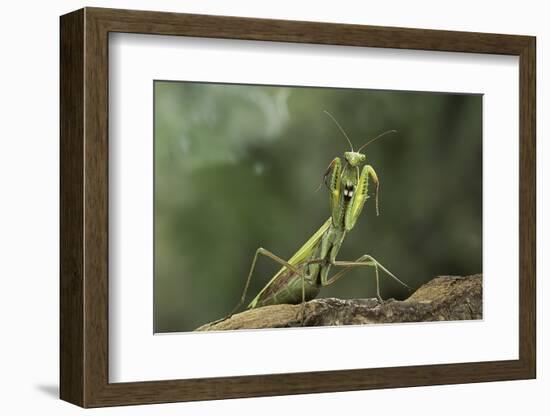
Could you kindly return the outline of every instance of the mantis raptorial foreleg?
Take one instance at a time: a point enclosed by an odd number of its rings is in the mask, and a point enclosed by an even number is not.
[[[374,267],[376,279],[376,290],[378,299],[382,301],[379,288],[379,273],[378,268],[382,269],[385,273],[404,286],[411,290],[411,288],[393,274],[380,263],[370,255],[366,254],[353,261],[337,261],[333,262],[333,266],[344,267],[344,270],[340,271],[331,277],[320,282],[324,286],[328,286],[334,283],[355,267],[363,267],[367,266]]]
[[[379,211],[379,193],[380,183],[377,175],[376,172],[372,166],[368,165],[366,165],[366,167],[368,174],[372,179],[376,187],[375,198],[375,203],[376,215],[378,216],[380,212]]]

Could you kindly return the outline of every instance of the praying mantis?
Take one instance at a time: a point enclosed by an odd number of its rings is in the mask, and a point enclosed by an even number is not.
[[[244,303],[259,255],[266,256],[282,266],[278,271],[248,305],[248,309],[279,304],[302,304],[302,320],[306,302],[316,297],[322,288],[333,284],[355,267],[373,267],[375,272],[377,298],[382,301],[379,285],[379,269],[408,289],[412,289],[393,274],[372,256],[368,254],[364,254],[354,261],[337,261],[337,255],[347,234],[353,229],[369,196],[368,191],[369,179],[376,185],[376,214],[379,215],[378,201],[379,179],[373,167],[366,163],[366,155],[360,152],[371,143],[387,134],[397,132],[393,130],[387,131],[367,142],[355,152],[349,138],[338,122],[328,111],[323,111],[331,118],[350,145],[350,151],[345,151],[343,159],[335,157],[329,165],[322,179],[329,191],[331,215],[324,223],[296,252],[288,261],[261,247],[256,250],[240,300],[231,313],[224,320],[236,313]],[[329,272],[334,267],[343,268],[329,278]]]

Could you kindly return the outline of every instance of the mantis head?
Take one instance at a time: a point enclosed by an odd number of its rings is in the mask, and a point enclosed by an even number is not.
[[[368,141],[355,152],[351,142],[344,130],[333,116],[328,111],[324,111],[334,122],[348,142],[350,146],[350,151],[344,152],[345,165],[338,156],[332,161],[324,175],[324,181],[330,192],[330,201],[332,221],[333,225],[338,228],[349,231],[353,228],[360,214],[365,202],[368,197],[367,192],[369,176],[376,185],[376,210],[378,215],[378,178],[372,166],[368,165],[361,167],[366,161],[366,155],[360,152],[371,143],[387,134],[397,132],[394,130],[390,130],[383,133]]]
[[[360,166],[365,162],[366,158],[365,154],[364,154],[357,152],[352,151],[348,151],[344,153],[345,160],[353,167],[357,167]]]

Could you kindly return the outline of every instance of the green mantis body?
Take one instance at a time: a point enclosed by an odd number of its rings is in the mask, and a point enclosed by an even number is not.
[[[380,300],[378,269],[382,270],[404,286],[409,287],[396,277],[371,256],[366,254],[353,261],[337,261],[337,255],[348,232],[353,229],[362,211],[368,196],[369,179],[376,187],[376,210],[378,215],[378,199],[379,179],[373,167],[365,163],[367,157],[359,151],[367,145],[363,145],[356,153],[350,143],[351,151],[345,152],[343,159],[336,157],[330,164],[324,176],[324,181],[329,191],[331,215],[324,223],[287,262],[264,248],[259,248],[254,256],[241,299],[232,313],[236,312],[244,302],[259,254],[264,255],[279,263],[282,267],[248,305],[248,309],[277,304],[302,304],[316,297],[322,287],[331,285],[353,268],[369,266],[375,269],[377,295]],[[336,274],[329,276],[332,267],[342,268]],[[346,137],[345,132],[331,115],[327,112]],[[366,144],[377,139],[380,135]]]

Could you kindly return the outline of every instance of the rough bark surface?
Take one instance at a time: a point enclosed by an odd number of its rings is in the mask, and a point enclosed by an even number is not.
[[[482,319],[482,274],[462,277],[450,276],[439,276],[420,287],[406,300],[400,301],[389,299],[382,302],[375,298],[344,300],[333,298],[316,299],[305,303],[303,324],[301,317],[302,305],[274,305],[245,311],[223,321],[210,323],[197,328],[197,331],[210,331],[311,326],[322,326],[411,322],[467,320]]]

